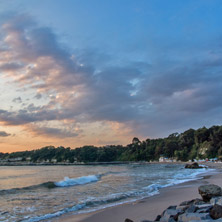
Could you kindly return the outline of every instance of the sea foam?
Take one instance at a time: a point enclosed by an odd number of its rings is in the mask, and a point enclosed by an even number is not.
[[[73,178],[65,177],[64,180],[57,182],[55,182],[55,185],[58,187],[65,187],[79,185],[87,184],[92,182],[96,182],[101,178],[97,175],[87,175],[89,176],[84,176],[76,178]]]

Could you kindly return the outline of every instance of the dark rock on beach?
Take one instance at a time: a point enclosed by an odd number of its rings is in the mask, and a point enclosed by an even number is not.
[[[126,217],[125,222],[134,222],[134,221],[128,218],[127,219]]]
[[[202,168],[204,167],[197,165],[199,164],[195,162],[191,164],[187,164],[186,163],[185,168],[194,169]]]
[[[220,187],[216,185],[211,184],[209,185],[205,185],[201,186],[198,188],[199,192],[203,199],[195,199],[187,201],[185,201],[181,203],[177,206],[170,206],[165,210],[163,211],[161,215],[158,215],[154,221],[169,222],[198,222],[202,221],[207,222],[214,222],[212,221],[222,222],[222,191]],[[126,218],[125,222],[134,222],[131,220]],[[148,220],[144,220],[140,222],[151,222]]]
[[[222,196],[222,190],[219,186],[212,184],[208,185],[203,185],[198,188],[199,193],[202,197],[204,199],[202,200],[206,202],[211,201],[209,200],[213,197],[219,196]]]
[[[222,206],[217,204],[216,203],[210,211],[210,215],[213,219],[217,219],[222,218]]]
[[[160,221],[161,217],[161,215],[157,215],[156,219],[153,221]]]

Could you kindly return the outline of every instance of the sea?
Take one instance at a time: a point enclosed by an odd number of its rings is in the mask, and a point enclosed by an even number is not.
[[[60,166],[56,165],[52,166],[0,166],[0,221],[18,222],[35,222],[45,220],[49,220],[67,213],[78,214],[90,212],[124,203],[131,202],[150,196],[157,195],[161,188],[171,186],[198,178],[203,173],[211,169],[185,169],[183,165],[179,164],[127,164],[111,165],[76,165]]]

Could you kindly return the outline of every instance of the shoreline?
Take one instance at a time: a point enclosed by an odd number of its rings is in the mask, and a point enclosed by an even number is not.
[[[49,219],[43,221],[48,222],[101,222],[105,221],[108,222],[123,222],[127,218],[131,218],[134,222],[138,222],[142,220],[155,220],[156,216],[159,214],[169,206],[172,205],[176,205],[183,201],[192,199],[201,197],[198,193],[198,186],[212,183],[217,185],[222,186],[222,178],[217,178],[217,174],[221,174],[222,170],[222,163],[203,163],[211,169],[217,169],[213,171],[206,172],[199,174],[192,180],[160,189],[158,194],[149,197],[145,197],[139,200],[132,202],[125,203],[113,206],[87,213],[79,214],[74,214],[73,212],[62,215],[59,217]]]
[[[70,163],[60,162],[56,163],[48,162],[50,163],[44,162],[37,163],[35,162],[0,162],[0,166],[76,166],[81,165],[79,166],[90,165],[116,165],[129,164],[133,164],[137,165],[142,164],[185,164],[190,162],[184,162],[180,161],[174,162],[166,162],[152,161],[154,162],[138,161],[116,161],[114,162],[91,162],[83,163],[79,162],[75,163]]]
[[[144,161],[124,161],[106,162],[94,162],[80,163],[82,162],[72,163],[60,162],[56,163],[48,162],[42,162],[38,163],[34,162],[1,162],[0,160],[0,167],[5,166],[77,166],[104,165],[119,165],[130,164],[141,165],[148,164],[146,165],[153,164],[178,164],[185,165],[183,164],[188,164],[192,163],[187,161],[185,162],[181,161],[165,162],[154,161],[150,162]],[[196,162],[200,165],[206,165],[211,167],[212,168],[218,168],[218,167],[222,162],[204,162],[200,161],[202,162]],[[215,166],[216,163],[218,166]]]

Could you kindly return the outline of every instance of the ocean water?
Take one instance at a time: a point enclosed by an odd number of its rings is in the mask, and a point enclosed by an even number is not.
[[[51,219],[69,212],[76,214],[88,212],[123,203],[137,200],[146,197],[158,194],[160,189],[164,187],[170,186],[194,179],[201,173],[205,172],[208,169],[195,169],[197,170],[184,169],[184,165],[176,164],[123,164],[121,165],[98,165],[92,166],[88,165],[82,166],[0,166],[0,221],[13,221],[31,222],[40,221],[46,219]]]

